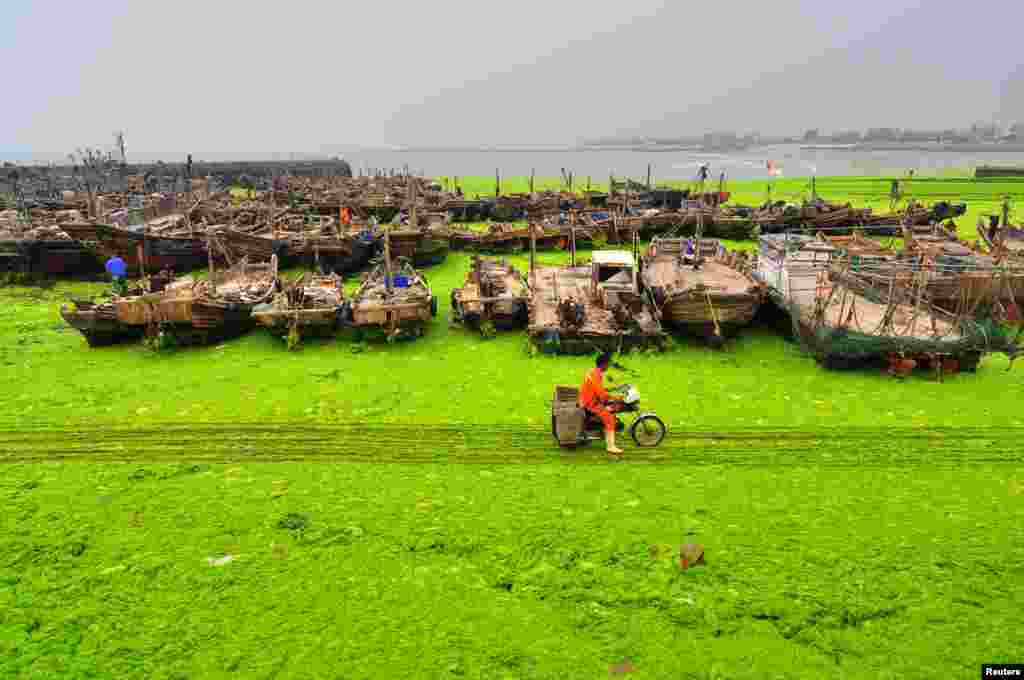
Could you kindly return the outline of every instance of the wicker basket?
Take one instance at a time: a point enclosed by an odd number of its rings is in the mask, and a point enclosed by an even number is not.
[[[552,413],[554,420],[555,434],[560,444],[565,445],[575,444],[582,430],[584,421],[584,410],[578,406],[579,389],[574,387],[556,386],[552,408]]]

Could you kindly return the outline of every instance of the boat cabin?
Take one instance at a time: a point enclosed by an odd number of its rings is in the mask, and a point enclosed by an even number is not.
[[[592,255],[591,291],[594,297],[604,302],[606,308],[634,300],[638,295],[637,275],[635,263],[632,254],[627,251],[596,251]]]
[[[834,260],[841,256],[842,251],[835,246],[820,239],[802,234],[766,234],[761,236],[755,277],[767,285],[771,293],[785,300],[801,302],[813,301],[817,274],[831,265]]]

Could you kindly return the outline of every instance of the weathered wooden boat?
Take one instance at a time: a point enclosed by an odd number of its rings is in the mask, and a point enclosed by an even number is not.
[[[353,294],[351,302],[345,313],[345,322],[358,330],[368,330],[383,331],[389,340],[420,337],[437,312],[437,303],[425,277],[415,269],[408,258],[399,257],[392,260],[386,252],[384,261],[377,264],[367,275],[357,291]]]
[[[25,242],[20,239],[2,239],[0,242],[0,272],[5,273],[10,273],[27,274],[31,272],[30,261]]]
[[[302,337],[330,335],[337,331],[344,317],[345,295],[342,279],[335,274],[327,275],[315,275],[307,273],[284,287],[283,291],[276,293],[270,302],[253,307],[252,315],[256,322],[268,329],[272,334],[287,338],[289,348],[297,347]]]
[[[897,286],[894,281],[884,288],[860,272],[851,271],[848,261],[843,262],[840,249],[822,240],[801,234],[768,234],[761,237],[755,278],[765,283],[770,297],[790,315],[795,335],[822,366],[829,368],[851,367],[872,363],[914,362],[918,365],[942,366],[945,359],[953,359],[961,370],[974,370],[984,353],[999,351],[1013,355],[1016,351],[1015,344],[1001,324],[989,319],[975,319],[966,314],[954,315],[929,303],[918,287]]]
[[[0,272],[9,272],[41,277],[60,276],[72,277],[97,275],[103,272],[104,268],[94,252],[79,242],[69,239],[5,239],[0,241]]]
[[[988,226],[980,217],[977,226],[977,232],[986,246],[993,255],[1001,259],[1008,258],[1024,258],[1024,227],[1000,222],[998,216],[990,216]]]
[[[713,344],[720,345],[725,337],[732,336],[752,321],[764,297],[763,286],[737,264],[738,255],[727,253],[717,239],[700,239],[699,244],[694,243],[695,239],[669,238],[656,238],[650,245],[646,256],[641,259],[641,280],[659,307],[662,324],[691,332],[707,339]]]
[[[589,264],[580,266],[532,267],[530,274],[530,295],[528,333],[534,345],[546,353],[585,354],[595,350],[620,351],[644,347],[660,346],[664,337],[655,304],[638,283],[635,254],[625,251],[595,251]]]
[[[314,235],[288,233],[287,238],[287,255],[289,263],[300,264],[322,272],[344,274],[355,272],[364,268],[378,251],[378,240],[371,234],[367,232],[362,234],[351,233]]]
[[[449,239],[450,249],[455,250],[476,250],[479,244],[482,234],[471,229],[453,229],[449,228]]]
[[[753,213],[752,219],[761,233],[776,233],[795,230],[800,228],[813,231],[832,228],[862,226],[869,220],[872,212],[870,208],[856,208],[849,204],[838,204],[816,199],[797,205],[788,204],[783,201],[766,204]],[[892,223],[899,224],[899,219],[886,220],[886,224]]]
[[[60,226],[70,237],[97,251],[103,260],[117,255],[123,259],[130,274],[138,274],[143,268],[148,271],[170,268],[177,272],[185,272],[204,267],[208,262],[207,244],[204,236],[169,236],[148,234],[144,231],[93,223],[68,223]]]
[[[118,318],[116,304],[112,301],[96,302],[80,299],[74,299],[61,306],[59,312],[64,321],[81,333],[90,347],[108,346],[140,339],[144,333],[144,326],[122,323]]]
[[[525,225],[517,225],[505,223],[489,224],[488,231],[480,236],[477,247],[483,252],[509,252],[528,249],[530,245],[531,230],[539,250],[548,250],[556,248],[564,238],[562,229],[552,227],[546,228],[542,225],[537,224]]]
[[[905,227],[902,249],[896,250],[855,232],[852,236],[818,236],[839,248],[850,271],[884,291],[894,285],[900,288],[917,287],[929,303],[943,310],[956,313],[966,310],[974,317],[985,318],[993,313],[992,306],[997,302],[1004,306],[1016,306],[1018,300],[1024,303],[1024,262],[1016,266],[998,263],[996,259],[976,252],[965,243],[949,240],[942,232],[930,235],[913,233],[911,228]]]
[[[633,219],[639,220],[641,233],[645,236],[652,237],[670,234],[688,236],[695,235],[699,223],[702,227],[702,232],[706,236],[732,240],[743,240],[751,238],[754,222],[749,215],[739,214],[729,208],[717,208],[700,205],[695,202],[684,202],[684,207],[679,210],[645,210],[638,218],[626,218],[627,225]]]
[[[504,260],[492,260],[474,256],[463,287],[451,290],[452,320],[477,329],[486,336],[494,329],[508,330],[525,326],[528,320],[529,290],[525,279],[517,269]]]
[[[226,271],[211,271],[208,279],[197,280],[190,276],[180,277],[169,283],[162,291],[116,299],[115,304],[119,321],[126,324],[145,327],[148,338],[158,346],[169,344],[205,344],[241,335],[256,325],[251,313],[257,305],[268,302],[280,288],[277,258],[273,255],[269,263],[251,264],[244,258]]]
[[[390,229],[391,249],[392,257],[408,259],[414,267],[425,267],[440,264],[446,259],[450,248],[448,235],[439,229],[431,227],[413,227],[405,226]]]
[[[226,226],[211,226],[206,229],[207,238],[223,260],[230,266],[244,258],[248,258],[250,262],[268,261],[275,254],[281,264],[288,262],[288,243],[286,239],[275,238],[273,232],[264,228],[257,231],[246,231]]]

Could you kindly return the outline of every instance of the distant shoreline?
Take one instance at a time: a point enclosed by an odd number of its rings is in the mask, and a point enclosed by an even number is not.
[[[979,143],[951,144],[910,144],[889,143],[885,144],[828,144],[800,145],[800,150],[820,150],[861,152],[892,151],[900,151],[952,153],[980,153],[987,152],[1024,153],[1024,143],[997,143],[993,144]]]

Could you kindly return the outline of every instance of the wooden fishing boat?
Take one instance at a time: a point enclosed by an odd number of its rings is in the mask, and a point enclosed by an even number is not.
[[[274,238],[272,231],[264,228],[258,231],[246,231],[226,226],[212,226],[207,228],[206,233],[213,246],[229,267],[244,258],[252,262],[267,261],[274,255],[278,256],[279,263],[287,263],[288,253],[288,241],[284,239]]]
[[[130,274],[138,274],[144,267],[147,272],[168,268],[178,272],[186,272],[206,266],[208,262],[206,238],[199,236],[175,236],[153,235],[130,229],[95,223],[68,223],[60,226],[70,237],[97,251],[104,260],[116,255],[123,259]]]
[[[140,339],[144,333],[145,327],[123,323],[118,319],[116,305],[111,301],[97,303],[87,300],[76,299],[61,306],[59,313],[66,322],[81,333],[90,347],[108,346]]]
[[[736,265],[737,255],[727,253],[716,239],[701,239],[698,246],[691,239],[671,238],[656,238],[650,245],[647,255],[642,259],[641,280],[659,307],[663,324],[692,332],[718,345],[726,337],[734,335],[752,321],[763,300],[763,286]]]
[[[992,313],[992,304],[1016,305],[1018,300],[1024,302],[1024,262],[1017,266],[1000,265],[994,258],[976,252],[965,243],[950,240],[941,232],[929,235],[913,233],[912,227],[905,227],[903,249],[896,250],[855,232],[852,236],[817,236],[840,249],[850,271],[884,291],[894,285],[900,288],[923,287],[923,295],[931,305],[950,312],[969,309],[972,316],[983,318]]]
[[[197,280],[190,276],[181,277],[171,282],[162,291],[116,299],[117,317],[123,323],[146,328],[147,336],[159,346],[166,344],[205,344],[241,335],[256,325],[251,312],[258,305],[268,302],[280,288],[277,258],[273,255],[269,263],[251,264],[244,258],[226,271],[211,271],[208,279]]]
[[[27,250],[27,243],[20,239],[2,239],[0,242],[0,272],[5,273],[12,273],[27,274],[31,272],[30,259]]]
[[[529,249],[531,230],[537,243],[537,248],[543,250],[549,250],[557,247],[564,237],[562,229],[552,227],[546,228],[542,225],[536,224],[520,226],[506,223],[489,224],[488,231],[480,236],[477,248],[483,252],[508,252]]]
[[[414,267],[423,267],[441,264],[447,257],[450,248],[448,235],[440,230],[430,227],[414,227],[404,226],[390,229],[391,249],[392,257],[408,259]]]
[[[31,240],[24,243],[24,251],[27,257],[29,272],[41,276],[91,276],[104,272],[104,266],[93,251],[80,242],[69,239],[47,239],[45,240]]]
[[[353,233],[331,234],[302,234],[288,233],[285,240],[287,244],[286,254],[290,263],[301,264],[321,272],[345,274],[358,271],[366,266],[378,251],[378,241],[370,232],[360,234]]]
[[[635,241],[633,254],[627,251],[595,251],[589,265],[552,267],[532,267],[530,275],[530,295],[528,333],[535,346],[546,353],[587,354],[595,350],[620,351],[643,347],[660,346],[664,337],[658,317],[658,312],[648,293],[638,285],[635,254],[639,246]]]
[[[1000,224],[998,216],[990,216],[990,222],[986,226],[980,216],[977,226],[978,234],[986,246],[993,255],[1001,259],[1008,258],[1024,258],[1024,227],[1004,223]]]
[[[450,249],[455,250],[475,250],[479,245],[482,233],[469,229],[449,229],[449,239]]]
[[[491,260],[474,256],[463,287],[453,289],[451,295],[451,305],[453,312],[453,321],[478,329],[485,335],[489,334],[491,328],[507,330],[525,326],[528,320],[529,290],[525,279],[517,269],[504,260]]]
[[[755,277],[766,285],[769,296],[790,315],[795,335],[821,364],[828,368],[852,367],[872,363],[914,362],[918,365],[941,366],[944,359],[951,359],[963,370],[974,370],[984,353],[1002,351],[1012,355],[1016,350],[1007,333],[990,319],[976,319],[964,314],[954,315],[929,303],[919,287],[899,286],[893,281],[884,287],[861,271],[855,273],[842,257],[840,249],[820,239],[800,234],[766,234],[761,237]]]
[[[424,276],[414,268],[410,260],[400,256],[392,262],[388,253],[382,262],[378,263],[366,276],[359,288],[354,294],[345,314],[345,322],[357,329],[384,331],[389,340],[421,336],[432,318],[437,315],[437,303]]]
[[[297,347],[302,337],[313,335],[330,335],[338,329],[344,316],[345,294],[342,279],[336,275],[315,275],[307,273],[288,285],[269,302],[255,306],[252,315],[256,322],[265,327],[274,335],[287,337],[289,348]]]

